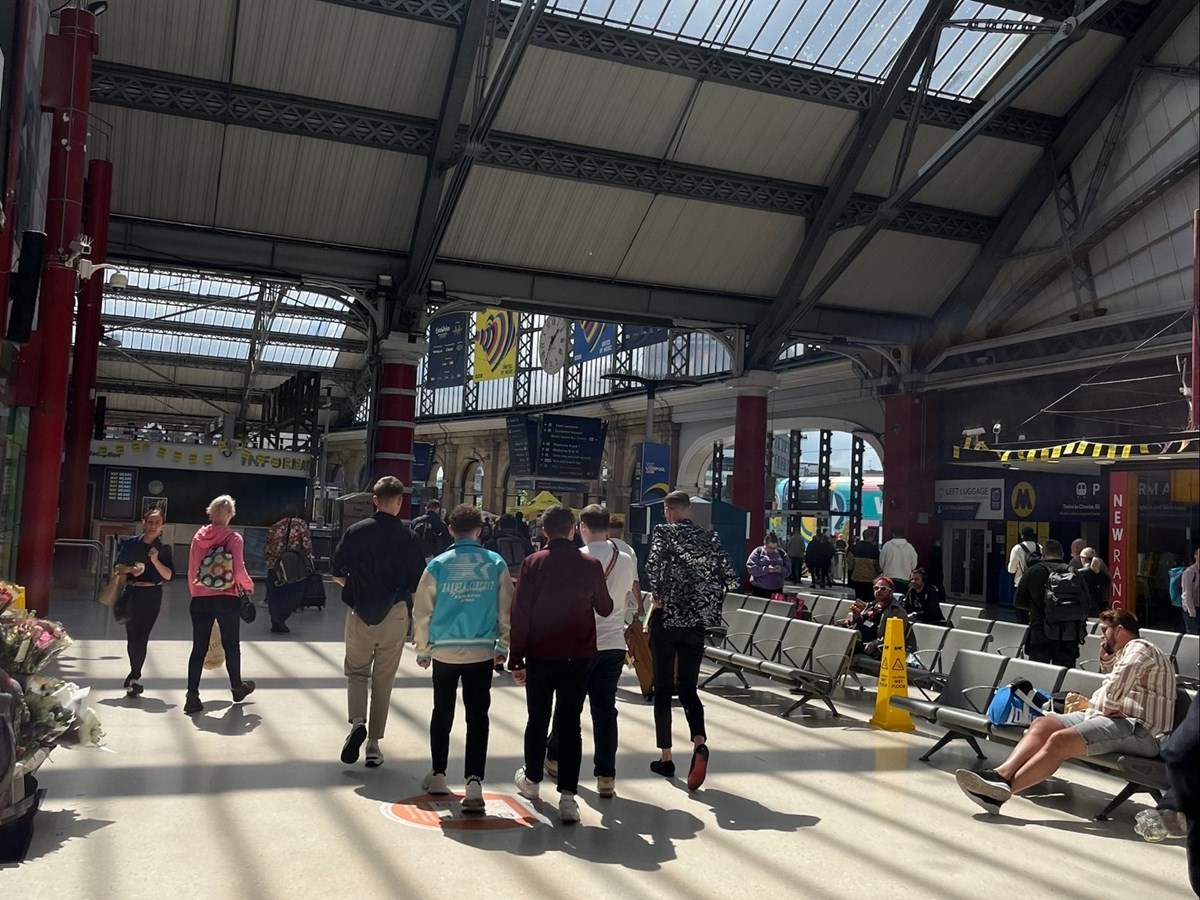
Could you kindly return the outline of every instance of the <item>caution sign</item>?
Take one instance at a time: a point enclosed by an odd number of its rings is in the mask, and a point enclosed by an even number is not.
[[[874,715],[870,720],[870,724],[881,729],[899,731],[915,731],[910,715],[907,711],[892,708],[889,701],[893,697],[907,697],[907,674],[904,632],[905,623],[898,617],[887,619]]]
[[[380,809],[385,817],[409,826],[430,830],[483,831],[514,831],[550,824],[548,819],[539,814],[524,798],[510,794],[483,792],[486,807],[484,813],[464,813],[461,804],[462,796],[457,794],[441,795],[422,794],[390,803],[382,803]]]

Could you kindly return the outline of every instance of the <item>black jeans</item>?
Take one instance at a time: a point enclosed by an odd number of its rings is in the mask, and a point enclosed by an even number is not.
[[[1193,701],[1185,718],[1164,744],[1161,754],[1167,765],[1168,789],[1159,805],[1159,809],[1172,809],[1183,813],[1187,820],[1188,830],[1186,841],[1188,874],[1193,891],[1200,897],[1200,701]]]
[[[655,693],[654,698],[654,713],[657,747],[668,750],[672,745],[672,694],[676,686],[673,682],[678,659],[677,690],[692,737],[706,737],[703,706],[697,691],[699,672],[704,650],[705,632],[704,627],[664,627],[655,616],[650,633],[651,650],[654,663]]]
[[[826,564],[822,565],[814,564],[810,569],[813,586],[817,586],[826,587],[831,586],[830,565]]]
[[[307,584],[307,580],[285,585],[277,585],[273,583],[274,575],[269,575],[266,584],[266,598],[268,605],[269,618],[273,624],[283,625],[303,600]]]
[[[583,657],[569,660],[527,660],[526,694],[528,719],[524,737],[524,758],[526,777],[534,783],[542,781],[547,742],[552,717],[558,744],[558,766],[557,787],[560,792],[577,793],[582,753],[581,716],[592,658]]]
[[[475,663],[459,664],[446,663],[435,659],[432,663],[433,707],[430,723],[430,740],[432,772],[445,775],[448,763],[450,738],[455,716],[458,687],[461,678],[466,724],[466,740],[464,770],[464,780],[473,777],[484,778],[488,747],[490,722],[489,715],[494,663],[490,660]]]
[[[1041,625],[1031,626],[1024,653],[1026,658],[1035,661],[1070,668],[1074,668],[1078,660],[1080,649],[1078,642],[1053,640],[1043,634]]]
[[[587,683],[587,691],[594,736],[594,776],[599,777],[615,777],[615,763],[618,744],[618,713],[616,705],[616,695],[624,664],[625,650],[614,649],[599,651],[590,668]],[[558,734],[552,729],[547,742],[547,757],[556,761],[559,757]]]
[[[240,664],[240,598],[221,595],[217,596],[198,596],[191,599],[190,612],[193,628],[193,645],[189,659],[187,693],[198,693],[204,658],[207,653],[212,626],[215,621],[220,629],[221,641],[226,657],[226,668],[232,689],[238,689],[242,683]]]
[[[797,584],[801,582],[803,573],[804,565],[803,559],[798,557],[792,557],[791,562],[791,581]]]
[[[127,652],[130,662],[130,670],[125,683],[126,688],[132,680],[141,680],[143,666],[146,659],[149,638],[161,610],[162,594],[161,586],[148,587],[127,588],[131,601],[132,618],[126,623],[127,643]]]

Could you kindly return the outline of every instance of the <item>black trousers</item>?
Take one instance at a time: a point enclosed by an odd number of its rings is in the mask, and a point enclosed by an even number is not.
[[[562,660],[527,659],[526,697],[528,718],[524,736],[524,758],[526,777],[535,784],[542,780],[551,718],[558,745],[558,766],[557,787],[560,792],[577,793],[582,754],[581,715],[586,692],[592,657]]]
[[[1188,832],[1186,840],[1188,873],[1192,890],[1200,897],[1200,701],[1194,701],[1179,728],[1172,733],[1163,747],[1161,754],[1167,765],[1168,789],[1159,805],[1163,809],[1172,809],[1183,813],[1188,823]]]
[[[127,652],[130,662],[130,670],[125,682],[126,688],[133,680],[140,680],[147,653],[148,643],[152,630],[161,611],[162,593],[161,586],[147,587],[127,588],[131,601],[131,618],[125,625],[127,636]]]
[[[830,566],[827,562],[826,564],[815,564],[810,567],[810,572],[814,586],[826,587],[831,586]]]
[[[459,664],[446,663],[435,659],[432,663],[433,697],[433,709],[430,722],[430,740],[432,772],[445,775],[448,763],[450,738],[455,716],[458,686],[461,679],[466,722],[466,736],[464,780],[473,777],[484,779],[488,747],[490,723],[489,715],[494,663],[490,660],[475,663]]]
[[[654,712],[657,746],[661,749],[672,748],[672,695],[676,686],[690,731],[690,737],[705,737],[704,710],[697,691],[700,667],[703,658],[705,631],[703,627],[683,628],[662,626],[656,616],[652,621],[650,639],[655,681]],[[677,684],[673,683],[677,660],[678,662]]]
[[[873,582],[866,582],[850,580],[848,583],[854,592],[855,599],[864,601],[869,604],[873,601]]]
[[[791,581],[798,584],[801,582],[804,568],[804,562],[802,558],[796,557],[791,557]]]
[[[1040,626],[1031,626],[1025,649],[1025,657],[1031,660],[1069,668],[1074,668],[1077,663],[1080,651],[1080,645],[1075,641],[1053,640],[1045,636]]]
[[[194,596],[191,601],[190,611],[193,627],[193,645],[189,659],[187,693],[198,693],[204,658],[207,653],[212,626],[215,621],[219,626],[222,644],[226,657],[226,667],[232,689],[238,689],[242,682],[240,663],[240,600],[237,596]]]

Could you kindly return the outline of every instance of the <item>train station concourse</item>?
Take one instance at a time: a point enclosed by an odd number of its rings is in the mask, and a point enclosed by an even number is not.
[[[1191,0],[14,0],[0,4],[0,759],[0,896],[240,898],[506,894],[523,897],[1186,897],[1200,890],[1200,703],[1200,8]],[[566,764],[536,787],[542,718]],[[576,700],[582,702],[582,770],[572,783]]]

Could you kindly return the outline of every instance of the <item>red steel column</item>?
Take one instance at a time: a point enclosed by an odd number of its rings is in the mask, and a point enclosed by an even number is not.
[[[776,379],[770,372],[751,371],[734,382],[733,387],[739,392],[736,401],[733,473],[731,483],[733,504],[750,511],[749,530],[743,560],[732,560],[736,570],[743,571],[745,559],[754,547],[761,544],[765,533],[766,485],[766,453],[768,394]]]
[[[1194,213],[1193,276],[1193,313],[1191,359],[1191,402],[1189,428],[1193,430],[1200,430],[1200,209]]]
[[[885,398],[885,430],[883,443],[884,497],[881,545],[890,538],[890,530],[896,526],[902,529],[907,540],[917,549],[920,565],[926,562],[934,539],[938,537],[938,526],[933,517],[934,484],[939,466],[938,452],[936,403],[930,395],[897,394]]]
[[[9,143],[7,150],[7,171],[3,191],[2,204],[4,224],[0,231],[0,337],[3,332],[7,319],[15,235],[17,231],[16,212],[17,174],[21,140],[21,128],[24,114],[25,76],[26,59],[29,51],[29,42],[25,39],[29,32],[32,3],[25,1],[22,5],[17,27],[17,40],[10,70],[12,74]]]
[[[95,16],[84,10],[69,8],[61,10],[59,34],[47,36],[41,104],[53,114],[46,221],[46,259],[41,280],[38,319],[39,345],[36,400],[31,409],[28,453],[22,504],[17,575],[26,588],[27,604],[44,616],[48,611],[62,461],[67,385],[77,271],[67,264],[71,243],[79,237],[81,228],[92,59],[96,51]],[[68,498],[69,503],[82,503],[83,498]]]
[[[101,329],[102,297],[107,272],[97,272],[88,280],[78,298],[75,344],[71,371],[69,405],[65,436],[65,462],[63,470],[62,496],[66,499],[59,517],[60,537],[85,539],[86,511],[83,501],[86,497],[90,451],[94,419],[94,400]],[[104,160],[92,160],[88,167],[85,218],[85,233],[92,239],[90,261],[97,266],[107,260],[108,226],[111,201],[112,162]]]
[[[397,477],[407,489],[401,515],[404,519],[410,517],[416,401],[417,364],[426,351],[426,343],[423,338],[412,336],[393,336],[382,340],[380,348],[382,363],[380,395],[372,406],[376,421],[373,468],[375,478],[391,475]]]

